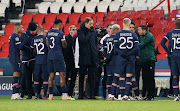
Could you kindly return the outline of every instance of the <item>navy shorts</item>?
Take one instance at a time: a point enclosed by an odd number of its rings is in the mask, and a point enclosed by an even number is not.
[[[110,65],[106,65],[106,69],[107,75],[112,75],[113,77],[114,73],[114,66]]]
[[[172,55],[171,58],[171,74],[174,75],[179,76],[180,74],[180,56],[174,55]]]
[[[20,63],[11,63],[11,65],[13,72],[20,72]]]
[[[57,61],[53,60],[48,60],[48,69],[49,73],[54,72],[54,73],[59,72],[66,72],[66,66],[64,60],[55,60]]]
[[[39,82],[41,79],[41,77],[43,81],[48,81],[49,77],[49,74],[47,68],[47,64],[35,64],[34,71],[33,75],[34,81]]]

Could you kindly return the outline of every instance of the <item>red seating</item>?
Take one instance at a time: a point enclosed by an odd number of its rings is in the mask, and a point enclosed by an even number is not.
[[[150,27],[150,32],[152,33],[155,38],[156,38],[158,34],[163,33],[163,32],[162,28],[156,28],[152,27],[151,29]]]
[[[37,25],[41,25],[43,21],[45,16],[47,15],[43,13],[39,13],[33,16],[33,21],[37,23],[39,24]]]
[[[11,35],[14,31],[14,23],[10,23],[6,25],[5,28],[5,34],[7,35]]]
[[[173,21],[175,21],[177,19],[176,15],[179,14],[180,14],[180,9],[176,10],[172,10],[171,17],[169,18]]]
[[[118,20],[118,26],[119,24],[122,30],[123,27],[123,21],[122,20]]]
[[[84,12],[81,16],[81,22],[83,22],[86,17],[92,17],[94,13],[85,12],[85,14]]]
[[[22,24],[23,26],[24,31],[27,30],[28,26],[28,24]]]
[[[166,28],[168,25],[168,21],[166,20],[159,20],[154,22],[154,26],[152,27],[157,28]]]
[[[2,51],[9,52],[9,43],[6,43],[2,45]]]
[[[64,33],[66,37],[69,33],[69,28],[71,25],[75,25],[76,24],[67,23],[64,27]]]
[[[45,23],[48,24],[52,24],[50,25],[54,24],[54,22],[58,14],[54,13],[50,13],[46,15],[45,18]]]
[[[9,35],[2,35],[0,39],[0,44],[4,44],[9,42]]]
[[[4,51],[0,51],[0,58],[7,58],[9,56],[9,52]]]
[[[41,25],[44,27],[44,30],[49,31],[52,27],[52,25],[47,23],[45,23]]]
[[[83,13],[71,13],[73,14],[69,15],[69,23],[77,25],[80,17],[82,14]]]
[[[109,11],[106,18],[105,19],[109,20],[113,20],[114,21],[118,19],[118,17],[119,19],[121,15],[121,11]]]
[[[158,54],[157,57],[157,59],[167,59],[167,54]]]
[[[154,11],[150,12],[150,15],[148,19],[147,17],[147,22],[149,25],[150,26],[154,25],[154,22],[158,20],[162,20],[164,16],[164,10],[152,10]]]
[[[78,23],[76,26],[78,30],[80,27],[80,25],[83,23]]]
[[[34,15],[33,13],[27,13],[23,15],[22,18],[22,24],[29,24],[29,22],[31,22]]]
[[[136,14],[135,18],[138,19],[143,20],[149,17],[149,11],[147,10],[140,10],[142,11],[137,11]]]
[[[134,22],[136,26],[142,25],[143,24],[144,25],[148,24],[146,22],[146,20],[135,20]]]
[[[65,25],[68,17],[69,17],[70,14],[68,13],[61,13],[57,16],[57,20],[58,19],[62,20],[62,24]]]
[[[123,20],[124,18],[128,18],[132,19],[135,18],[136,13],[137,12],[133,10],[129,10],[127,11],[123,11],[121,15],[120,20]]]
[[[105,20],[104,23],[104,27],[107,27],[108,24],[118,24],[118,22],[117,21],[109,20]]]
[[[104,25],[103,20],[105,16],[105,13],[103,12],[97,12],[93,15],[93,19],[94,23],[93,25],[95,28],[99,28],[103,26]]]

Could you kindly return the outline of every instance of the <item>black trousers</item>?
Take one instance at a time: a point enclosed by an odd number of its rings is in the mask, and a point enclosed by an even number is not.
[[[67,63],[66,66],[66,82],[68,90],[68,94],[69,96],[73,96],[73,90],[75,86],[75,83],[77,75],[77,70],[74,65],[74,63]]]
[[[92,65],[90,66],[80,66],[79,75],[79,96],[83,96],[83,92],[84,82],[84,77],[86,74],[87,72],[88,76],[88,83],[89,87],[90,97],[93,97],[94,95],[94,80],[95,82],[94,78],[95,80],[94,74],[95,76],[96,65]]]
[[[154,97],[155,93],[155,81],[154,77],[155,71],[155,61],[146,61],[148,62],[143,62],[142,65],[142,72],[143,86],[143,92],[145,95],[143,95],[144,97],[146,94],[147,92],[147,97],[149,98]]]
[[[34,69],[35,61],[33,60],[29,62],[22,63],[22,69],[21,84],[21,91],[25,92],[24,91],[26,90],[28,95],[32,95],[33,92],[32,87],[32,76]]]
[[[141,65],[137,65],[136,63],[135,68],[135,76],[138,87],[139,87],[139,84],[140,74],[142,67]]]
[[[94,91],[95,94],[93,95],[98,96],[99,90],[99,81],[101,77],[102,71],[102,67],[98,67],[97,69],[96,67],[95,76],[95,93]]]

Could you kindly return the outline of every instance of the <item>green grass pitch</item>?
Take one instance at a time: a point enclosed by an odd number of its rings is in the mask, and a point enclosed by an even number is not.
[[[173,99],[163,98],[155,98],[155,101],[109,101],[101,100],[100,98],[97,100],[77,100],[73,101],[67,100],[69,101],[64,101],[60,100],[60,97],[55,97],[55,100],[51,101],[47,100],[33,100],[35,99],[29,100],[24,99],[22,100],[10,100],[11,96],[0,96],[0,111],[180,111],[180,102],[173,102]]]

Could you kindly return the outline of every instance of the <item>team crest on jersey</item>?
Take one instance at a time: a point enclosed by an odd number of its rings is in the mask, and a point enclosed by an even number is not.
[[[19,37],[16,37],[15,40],[18,41],[19,41]]]

